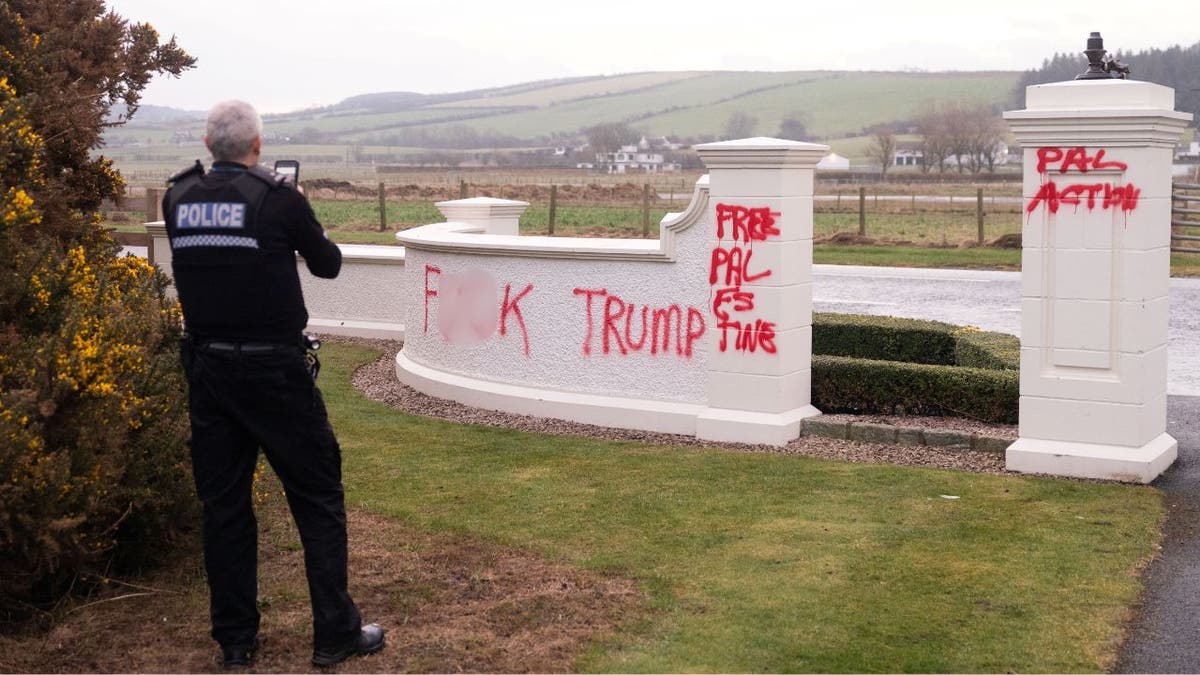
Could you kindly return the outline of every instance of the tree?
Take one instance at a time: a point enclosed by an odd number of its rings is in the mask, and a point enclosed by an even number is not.
[[[155,73],[178,74],[193,65],[195,60],[180,49],[173,38],[164,44],[150,24],[130,23],[116,14],[106,12],[102,0],[9,0],[0,7],[0,40],[8,49],[0,58],[0,71],[19,96],[33,132],[43,139],[44,180],[34,197],[45,214],[45,226],[59,231],[63,241],[85,238],[94,233],[79,216],[96,211],[103,199],[120,197],[125,185],[109,159],[90,155],[99,146],[111,107],[120,102],[126,109],[126,119],[136,113],[142,91]]]
[[[595,152],[602,155],[618,151],[623,146],[637,142],[640,137],[640,133],[625,122],[610,122],[596,125],[583,130],[589,144]]]
[[[738,111],[731,114],[724,124],[724,140],[728,140],[746,138],[753,136],[758,123],[757,118],[743,111]]]
[[[1200,41],[1187,46],[1176,45],[1165,49],[1154,48],[1133,53],[1116,52],[1115,57],[1132,68],[1131,78],[1161,84],[1175,89],[1176,109],[1200,115]],[[1087,60],[1079,51],[1068,54],[1056,54],[1044,60],[1041,68],[1024,72],[1014,89],[1011,101],[1014,107],[1021,108],[1025,106],[1026,87],[1037,84],[1070,80],[1087,70]]]
[[[918,117],[916,127],[921,137],[922,169],[925,173],[935,167],[944,172],[947,159],[953,158],[960,174],[966,171],[978,173],[984,170],[994,171],[1002,146],[1004,127],[994,110],[983,104],[972,105],[955,102],[949,102],[927,109]]]
[[[896,148],[896,139],[893,129],[887,125],[880,125],[871,130],[872,145],[868,149],[869,157],[881,166],[881,177],[885,179],[888,171],[893,164]]]
[[[960,103],[954,102],[943,106],[941,114],[941,128],[948,157],[953,157],[959,173],[965,173],[972,150],[972,127],[971,114],[968,109]]]
[[[973,172],[978,173],[984,170],[993,173],[1002,148],[1002,141],[1004,137],[1004,127],[1001,119],[991,110],[985,106],[978,106],[972,110],[969,119],[970,138],[969,142],[970,160],[970,165]]]
[[[141,92],[155,73],[179,74],[194,63],[172,40],[162,44],[153,28],[106,12],[100,0],[8,0],[0,6],[0,261],[0,395],[0,624],[19,615],[15,608],[50,599],[89,566],[102,571],[109,563],[163,552],[162,541],[194,512],[187,461],[184,385],[177,365],[180,316],[177,304],[165,298],[166,279],[142,258],[117,258],[117,248],[94,214],[103,199],[119,197],[125,185],[107,158],[92,156],[114,103],[123,104],[127,116],[136,113]]]
[[[799,141],[806,141],[810,140],[806,125],[806,116],[802,113],[794,112],[786,116],[781,120],[778,134],[778,138]]]
[[[916,130],[921,139],[919,145],[921,153],[921,161],[920,166],[922,173],[927,173],[935,168],[940,172],[944,171],[948,151],[944,132],[942,128],[942,120],[939,110],[935,107],[929,107],[924,110],[917,119]]]

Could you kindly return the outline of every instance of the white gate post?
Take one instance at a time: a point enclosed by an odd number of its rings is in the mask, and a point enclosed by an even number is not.
[[[700,145],[696,149],[709,171],[710,189],[708,228],[712,244],[708,267],[709,299],[707,341],[707,409],[697,418],[697,436],[701,439],[782,445],[799,436],[801,420],[819,413],[811,402],[813,185],[815,166],[828,150],[828,146],[769,138],[754,138]]]
[[[1174,111],[1174,90],[1153,83],[1099,78],[1028,86],[1026,109],[1004,113],[1024,154],[1022,290],[1019,439],[1007,451],[1007,468],[1014,471],[1143,482],[1152,481],[1176,459],[1177,443],[1166,431],[1166,407],[1171,168],[1175,144],[1191,115]]]

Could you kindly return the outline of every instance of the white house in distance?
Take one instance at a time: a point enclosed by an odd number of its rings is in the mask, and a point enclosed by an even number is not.
[[[604,168],[609,173],[621,174],[630,173],[656,173],[668,171],[677,171],[682,167],[676,162],[666,162],[662,153],[657,151],[660,146],[676,150],[679,145],[668,142],[665,138],[657,139],[657,143],[652,143],[643,137],[637,144],[625,145],[615,152],[603,153],[596,153],[594,163],[579,163],[576,168]]]
[[[914,143],[898,143],[893,155],[893,165],[900,167],[911,166],[916,168],[922,165],[923,153],[918,144]],[[1010,156],[1008,145],[1001,141],[995,146],[995,166],[1009,164]],[[957,168],[959,159],[953,156],[949,156],[944,160],[945,166]]]
[[[923,152],[915,146],[907,146],[899,144],[893,155],[893,166],[920,166],[923,156]]]
[[[848,171],[850,168],[850,162],[848,158],[839,155],[831,152],[823,157],[816,166],[816,170],[821,171]]]
[[[615,152],[605,153],[597,153],[597,164],[606,165],[609,173],[616,173],[621,174],[634,172],[655,173],[664,170],[664,154],[641,149],[638,145],[625,145]]]

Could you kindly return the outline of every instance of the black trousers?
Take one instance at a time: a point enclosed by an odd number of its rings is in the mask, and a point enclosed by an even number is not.
[[[340,449],[327,418],[324,402],[305,366],[300,346],[264,353],[220,351],[196,345],[185,363],[189,376],[193,471],[198,494],[203,503],[204,556],[211,597],[212,637],[223,647],[249,646],[256,638],[260,619],[257,604],[257,525],[253,508],[252,479],[260,447],[281,481],[302,542],[313,616],[313,643],[316,648],[338,647],[358,636],[362,619],[347,590],[347,540]]]

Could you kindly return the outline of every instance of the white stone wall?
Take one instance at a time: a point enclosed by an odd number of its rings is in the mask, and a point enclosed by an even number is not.
[[[480,199],[440,203],[448,222],[401,232],[397,237],[407,248],[406,272],[400,293],[406,300],[406,344],[397,358],[397,377],[421,391],[478,406],[621,427],[694,434],[707,439],[783,444],[799,435],[800,419],[819,413],[810,405],[812,178],[826,146],[759,138],[703,145],[697,148],[711,173],[701,181],[686,212],[665,218],[659,241],[523,237],[514,233],[516,201]]]
[[[709,228],[707,179],[702,179],[687,211],[665,217],[658,241],[519,236],[512,232],[515,214],[528,204],[484,198],[438,204],[451,221],[400,232],[398,239],[407,246],[406,274],[397,294],[406,299],[406,341],[397,361],[398,378],[424,392],[476,406],[605,425],[694,434],[696,415],[705,398],[706,335],[710,331],[705,233]]]
[[[701,263],[700,224],[680,238],[680,262],[554,259],[409,251],[409,271],[399,291],[409,300],[405,352],[414,362],[451,373],[554,390],[688,402],[704,401],[705,340],[688,337],[687,322],[691,313],[693,333],[706,329],[707,288]],[[653,343],[655,314],[673,319],[669,332],[659,321],[659,333],[669,341],[666,347]]]
[[[343,256],[342,270],[335,279],[316,278],[308,272],[302,259],[298,261],[301,283],[309,318],[308,332],[392,339],[403,339],[405,335],[404,316],[405,296],[396,292],[403,282],[405,265],[405,252],[402,247],[341,244],[340,248]]]
[[[336,279],[314,278],[308,271],[302,258],[297,259],[302,288],[310,318],[306,332],[391,339],[404,339],[403,312],[405,298],[395,291],[401,286],[406,253],[402,247],[388,246],[340,245],[343,257],[342,269]],[[163,221],[145,224],[145,228],[152,236],[156,263],[168,277],[173,273],[171,251]],[[175,291],[172,285],[167,292],[173,296]]]

